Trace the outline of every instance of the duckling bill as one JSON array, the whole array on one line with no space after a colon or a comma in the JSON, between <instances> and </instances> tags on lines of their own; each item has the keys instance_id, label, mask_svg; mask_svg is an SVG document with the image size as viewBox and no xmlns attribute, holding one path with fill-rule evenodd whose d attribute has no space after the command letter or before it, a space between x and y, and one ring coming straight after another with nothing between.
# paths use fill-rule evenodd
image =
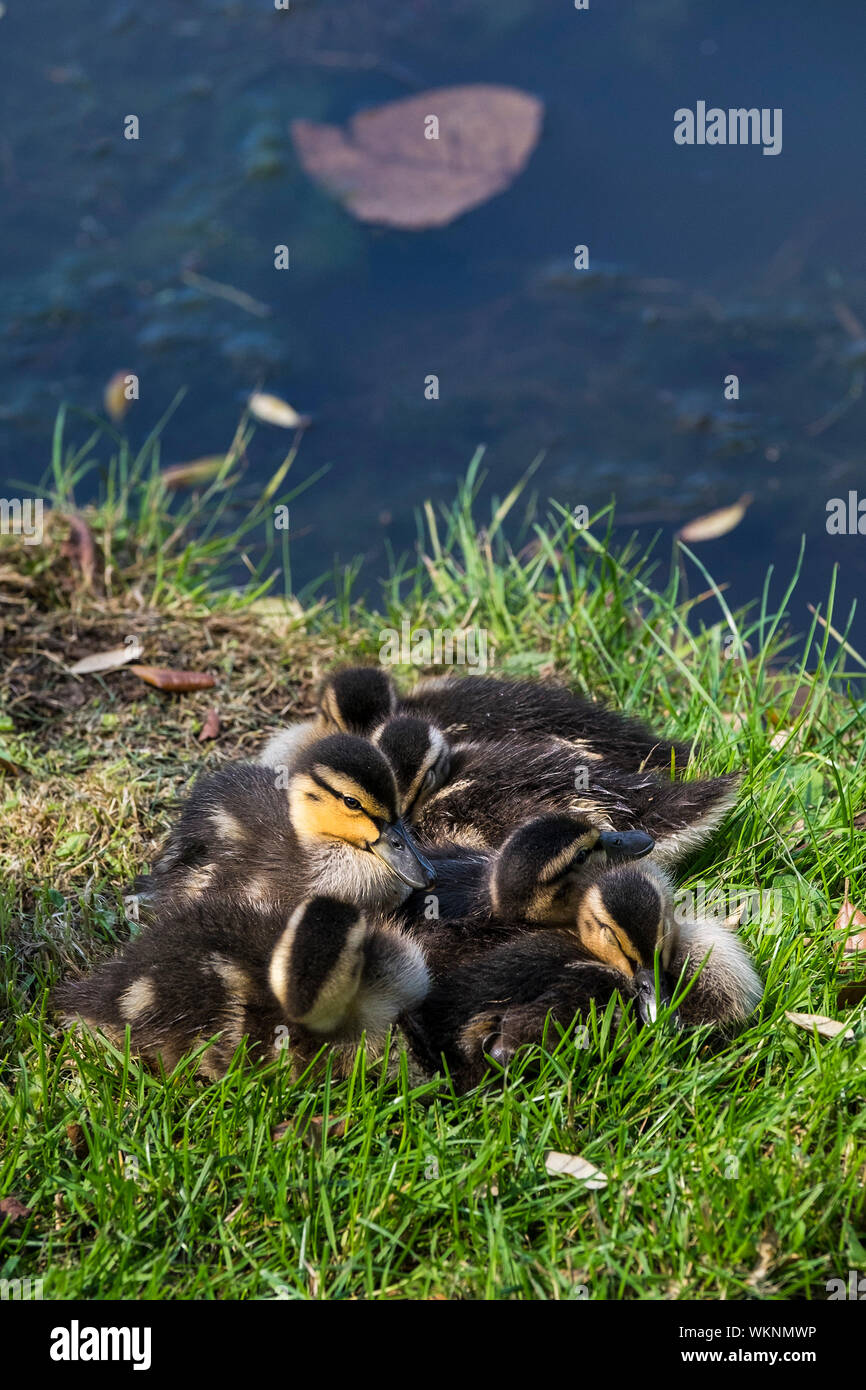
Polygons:
<instances>
[{"instance_id":1,"label":"duckling bill","mask_svg":"<svg viewBox=\"0 0 866 1390\"><path fill-rule=\"evenodd\" d=\"M146 913L157 921L167 909L188 905L208 891L225 903L245 902L264 909L274 904L288 909L313 893L335 896L365 907L385 909L396 906L414 889L433 885L431 864L415 846L401 815L397 787L388 760L367 740L349 735L333 735L309 744L285 779L263 765L233 763L197 781L151 873L136 884Z\"/></svg>"},{"instance_id":2,"label":"duckling bill","mask_svg":"<svg viewBox=\"0 0 866 1390\"><path fill-rule=\"evenodd\" d=\"M585 894L572 927L543 930L518 925L498 941L482 938L452 965L443 954L428 957L434 984L421 1006L406 1019L404 1027L414 1053L426 1070L435 1071L443 1057L457 1085L463 1090L482 1080L491 1059L503 1066L520 1046L541 1043L549 1027L568 1029L577 1017L586 1017L593 1006L602 1013L613 997L633 1005L641 1023L654 1023L662 1010L676 1003L675 1021L684 1027L705 1024L725 1032L743 1023L759 1004L763 988L746 950L733 934L711 922L676 923L671 882L655 865L637 864L608 869Z\"/></svg>"}]
</instances>

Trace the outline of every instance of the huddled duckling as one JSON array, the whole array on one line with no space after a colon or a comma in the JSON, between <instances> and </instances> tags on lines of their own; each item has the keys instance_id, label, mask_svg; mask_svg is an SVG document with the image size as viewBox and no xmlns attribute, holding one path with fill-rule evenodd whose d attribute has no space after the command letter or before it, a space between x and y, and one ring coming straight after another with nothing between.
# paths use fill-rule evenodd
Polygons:
<instances>
[{"instance_id":1,"label":"huddled duckling","mask_svg":"<svg viewBox=\"0 0 866 1390\"><path fill-rule=\"evenodd\" d=\"M554 738L532 742L513 738L447 745L437 727L416 717L402 716L388 720L372 737L394 768L399 787L406 788L405 813L423 844L433 846L444 841L485 849L498 847L514 828L541 812L557 811L588 815L601 827L645 831L656 841L653 857L658 864L674 865L709 840L736 801L741 778L735 774L689 781L671 780L651 771L626 772L576 750L570 742Z\"/></svg>"},{"instance_id":2,"label":"huddled duckling","mask_svg":"<svg viewBox=\"0 0 866 1390\"><path fill-rule=\"evenodd\" d=\"M483 939L452 966L443 951L427 953L434 983L424 1002L404 1023L411 1047L422 1065L434 1071L443 1055L456 1082L463 1089L480 1080L492 1059L503 1066L521 1045L542 1042L548 1020L567 1029L578 1016L587 1016L593 1003L601 1013L615 994L624 1002L632 1000L642 1023L654 1022L659 1007L677 1001L675 1018L680 1026L707 1024L726 1031L744 1022L759 1004L763 990L748 953L733 933L713 922L677 923L672 888L668 877L653 864L627 864L603 872L583 896L572 927L530 930L520 925L497 943Z\"/></svg>"},{"instance_id":3,"label":"huddled duckling","mask_svg":"<svg viewBox=\"0 0 866 1390\"><path fill-rule=\"evenodd\" d=\"M287 1047L297 1072L328 1042L338 1045L337 1068L351 1057L351 1047L363 1036L379 1045L398 1016L421 1002L430 982L422 949L385 921L368 919L358 908L322 894L302 901L289 918L276 906L264 912L208 894L187 908L165 911L157 929L146 930L88 978L61 986L55 998L67 1025L99 1029L120 1047L128 1024L132 1051L170 1071L188 1053L202 1046L199 1072L210 1079L223 1076L243 1038L253 1059L268 1060Z\"/></svg>"},{"instance_id":4,"label":"huddled duckling","mask_svg":"<svg viewBox=\"0 0 866 1390\"><path fill-rule=\"evenodd\" d=\"M584 702L587 709L603 716L603 736L576 741L550 732L546 737L506 734L447 742L442 729L428 717L392 714L397 697L391 680L378 668L355 668L335 673L321 688L319 725L326 719L370 733L395 770L405 818L411 822L426 845L446 841L485 849L498 846L513 828L539 812L557 810L588 813L605 828L642 829L656 839L655 861L671 866L707 842L736 800L740 777L733 775L684 782L647 770L623 766L633 761L628 740L636 736L634 722ZM301 725L272 737L260 760L268 766L286 766ZM479 678L468 677L423 684L419 689L472 691ZM619 721L625 749L621 759L611 743L613 725L604 722L608 715ZM522 683L494 682L519 699L524 687ZM364 726L372 714L385 716L377 727ZM569 694L554 687L540 687L559 696Z\"/></svg>"},{"instance_id":5,"label":"huddled duckling","mask_svg":"<svg viewBox=\"0 0 866 1390\"><path fill-rule=\"evenodd\" d=\"M243 902L265 909L275 904L288 909L313 893L335 896L363 907L386 909L398 905L414 888L428 887L434 882L429 862L418 852L400 814L398 791L391 767L380 751L366 739L340 733L315 741L305 748L284 778L263 765L234 763L200 779L194 786L151 874L135 884L146 912L159 919L168 907L189 905L207 891L226 903Z\"/></svg>"},{"instance_id":6,"label":"huddled duckling","mask_svg":"<svg viewBox=\"0 0 866 1390\"><path fill-rule=\"evenodd\" d=\"M397 919L426 941L430 934L441 940L443 950L448 951L457 937L457 924L471 932L474 926L497 928L498 923L532 922L548 925L570 923L583 896L609 862L640 857L652 852L653 838L640 831L622 832L602 830L585 816L553 813L536 817L513 831L498 851L483 853L447 845L428 850L430 863L436 877L435 892L415 890L396 912Z\"/></svg>"},{"instance_id":7,"label":"huddled duckling","mask_svg":"<svg viewBox=\"0 0 866 1390\"><path fill-rule=\"evenodd\" d=\"M691 752L687 744L657 737L644 723L575 694L563 685L500 679L488 676L450 676L422 679L408 695L400 695L390 677L379 667L346 668L332 673L321 686L316 716L275 733L267 743L260 760L271 766L290 765L300 745L328 733L340 731L370 736L377 727L398 713L422 718L436 726L451 742L518 738L534 741L555 737L570 742L575 751L628 772L651 767L670 770L673 761L677 769L685 768Z\"/></svg>"},{"instance_id":8,"label":"huddled duckling","mask_svg":"<svg viewBox=\"0 0 866 1390\"><path fill-rule=\"evenodd\" d=\"M318 692L315 714L312 718L297 721L271 735L257 760L264 766L290 769L299 755L314 742L331 734L342 733L366 736L397 712L398 697L395 686L389 676L379 667L350 667L332 672L322 683Z\"/></svg>"}]
</instances>

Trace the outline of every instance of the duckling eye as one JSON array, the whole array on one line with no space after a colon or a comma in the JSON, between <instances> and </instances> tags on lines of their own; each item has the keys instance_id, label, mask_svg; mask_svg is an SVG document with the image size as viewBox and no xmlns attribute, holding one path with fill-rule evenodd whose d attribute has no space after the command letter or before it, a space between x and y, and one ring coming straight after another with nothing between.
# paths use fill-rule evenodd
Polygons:
<instances>
[{"instance_id":1,"label":"duckling eye","mask_svg":"<svg viewBox=\"0 0 866 1390\"><path fill-rule=\"evenodd\" d=\"M575 855L573 862L574 866L579 866L585 862L588 856L588 851L582 850Z\"/></svg>"},{"instance_id":2,"label":"duckling eye","mask_svg":"<svg viewBox=\"0 0 866 1390\"><path fill-rule=\"evenodd\" d=\"M345 795L343 798L345 804L349 809L356 810L361 810L362 808L359 800L349 795Z\"/></svg>"}]
</instances>

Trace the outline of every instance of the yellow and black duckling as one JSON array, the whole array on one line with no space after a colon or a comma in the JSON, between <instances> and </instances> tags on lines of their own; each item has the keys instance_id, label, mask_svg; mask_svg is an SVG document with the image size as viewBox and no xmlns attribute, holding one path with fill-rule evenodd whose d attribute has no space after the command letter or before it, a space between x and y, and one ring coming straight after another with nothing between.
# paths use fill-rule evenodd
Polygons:
<instances>
[{"instance_id":1,"label":"yellow and black duckling","mask_svg":"<svg viewBox=\"0 0 866 1390\"><path fill-rule=\"evenodd\" d=\"M452 951L463 934L471 944L474 930L499 931L501 924L534 923L546 926L571 923L584 894L610 862L643 857L653 849L652 838L640 831L622 832L602 830L585 816L556 813L539 816L514 830L497 852L482 853L448 845L427 850L436 879L434 891L416 889L395 912L395 918L425 944L432 935L443 941L443 949Z\"/></svg>"},{"instance_id":2,"label":"yellow and black duckling","mask_svg":"<svg viewBox=\"0 0 866 1390\"><path fill-rule=\"evenodd\" d=\"M603 872L584 894L571 928L529 929L524 925L500 935L498 944L489 933L473 951L471 944L453 964L449 958L444 939L425 939L425 953L434 983L422 1004L403 1023L415 1056L428 1071L436 1070L443 1055L456 1082L462 1089L478 1083L492 1060L504 1065L521 1045L541 1043L549 1019L567 1029L578 1016L587 1016L593 1003L602 1012L613 995L633 1001L642 1023L655 1021L658 1007L679 1000L674 1018L681 1027L706 1024L726 1031L744 1022L759 1004L763 990L748 953L732 932L714 922L677 923L671 881L656 866L625 864Z\"/></svg>"},{"instance_id":3,"label":"yellow and black duckling","mask_svg":"<svg viewBox=\"0 0 866 1390\"><path fill-rule=\"evenodd\" d=\"M312 893L331 895L365 908L387 909L398 905L414 888L431 887L434 878L428 861L418 852L400 815L399 798L393 772L383 754L370 741L343 733L319 740L304 749L285 778L262 765L233 763L197 781L151 873L134 884L146 914L159 919L167 908L189 905L208 891L225 903L242 902L265 909L274 904L288 910Z\"/></svg>"},{"instance_id":4,"label":"yellow and black duckling","mask_svg":"<svg viewBox=\"0 0 866 1390\"><path fill-rule=\"evenodd\" d=\"M272 734L257 761L268 767L290 769L298 756L315 741L332 734L345 733L366 737L397 712L398 696L391 678L379 667L350 667L331 672L319 688L314 717L295 722Z\"/></svg>"},{"instance_id":5,"label":"yellow and black duckling","mask_svg":"<svg viewBox=\"0 0 866 1390\"><path fill-rule=\"evenodd\" d=\"M691 752L687 744L657 737L643 722L576 695L563 685L480 676L448 676L421 680L409 695L400 695L390 677L379 667L355 667L332 672L321 688L316 716L273 734L259 759L270 766L289 765L298 748L316 737L339 731L371 736L375 728L398 713L418 717L436 726L452 744L459 741L526 739L533 741L555 738L567 741L586 756L626 771L686 766Z\"/></svg>"},{"instance_id":6,"label":"yellow and black duckling","mask_svg":"<svg viewBox=\"0 0 866 1390\"><path fill-rule=\"evenodd\" d=\"M338 1044L337 1069L364 1034L373 1045L381 1042L398 1015L420 1003L430 983L422 949L386 923L369 921L358 908L324 895L304 900L288 918L277 906L264 912L208 894L186 909L165 911L157 929L145 931L88 978L61 986L54 998L66 1024L98 1029L122 1047L125 1027L129 1026L132 1051L169 1071L188 1053L202 1046L199 1071L208 1078L222 1077L243 1038L253 1059L270 1060L287 1047L295 1070L301 1070L326 1042Z\"/></svg>"}]
</instances>

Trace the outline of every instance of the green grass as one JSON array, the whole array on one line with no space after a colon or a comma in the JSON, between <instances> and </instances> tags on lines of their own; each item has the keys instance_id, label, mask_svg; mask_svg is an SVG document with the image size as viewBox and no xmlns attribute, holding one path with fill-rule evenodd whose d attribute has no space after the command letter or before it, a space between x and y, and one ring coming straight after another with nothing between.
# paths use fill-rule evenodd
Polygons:
<instances>
[{"instance_id":1,"label":"green grass","mask_svg":"<svg viewBox=\"0 0 866 1390\"><path fill-rule=\"evenodd\" d=\"M169 642L184 640L189 666L208 660L221 672L220 706L243 711L217 755L246 751L276 710L255 691L343 655L376 654L380 630L408 616L416 627L483 626L496 648L496 670L530 675L559 670L578 687L652 719L663 731L700 738L702 771L746 770L743 797L712 845L682 875L683 887L765 892L769 908L742 928L768 987L752 1024L727 1046L660 1028L612 1034L610 1018L594 1020L586 1047L559 1037L460 1099L441 1078L417 1082L397 1038L387 1065L361 1054L349 1081L236 1065L224 1082L203 1086L192 1062L165 1079L108 1047L59 1033L46 1000L62 971L125 938L121 888L168 823L167 792L195 773L204 757L185 707L149 691L120 700L126 675L87 686L85 704L59 725L0 685L6 739L24 771L0 781L5 823L0 839L0 964L7 1011L0 1104L0 1190L16 1195L32 1213L0 1233L0 1277L44 1277L46 1298L820 1298L827 1280L865 1269L864 1007L841 1010L836 993L866 971L848 968L836 919L847 877L854 902L866 903L863 832L855 819L866 803L863 664L816 619L803 631L807 603L794 574L780 610L770 612L765 594L747 613L732 613L698 557L679 551L668 565L611 535L608 516L577 532L564 510L517 488L478 523L479 457L451 510L422 520L418 556L396 564L377 608L352 600L351 574L333 599L300 607L264 600L265 564L257 560L247 593L216 592L203 576L223 573L235 544L233 528L192 536L196 506L178 507L159 484L156 436L137 459L107 466L101 506L87 513L101 568L95 596L68 585L55 546L0 553L30 584L32 628L53 620L121 640L143 599ZM74 456L60 432L51 485L59 508L70 505L71 478L98 458L102 438ZM608 1176L603 1191L544 1171L547 1149L582 1155ZM786 1009L844 1017L855 1037L820 1038L790 1024ZM223 645L196 636L219 613L238 624ZM845 634L831 594L819 614ZM80 778L100 770L81 811ZM62 827L32 843L34 823Z\"/></svg>"}]
</instances>

